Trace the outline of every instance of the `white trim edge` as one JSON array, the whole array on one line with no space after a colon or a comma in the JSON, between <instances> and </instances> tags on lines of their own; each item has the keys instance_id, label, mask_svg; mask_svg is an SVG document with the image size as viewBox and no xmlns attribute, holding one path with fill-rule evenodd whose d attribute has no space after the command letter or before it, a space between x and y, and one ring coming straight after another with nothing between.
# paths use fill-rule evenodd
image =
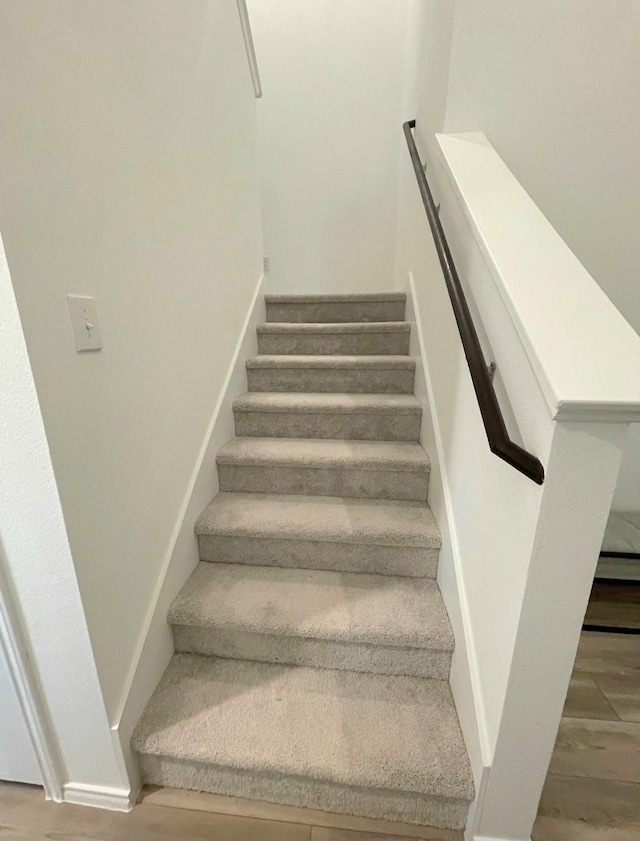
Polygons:
<instances>
[{"instance_id":1,"label":"white trim edge","mask_svg":"<svg viewBox=\"0 0 640 841\"><path fill-rule=\"evenodd\" d=\"M246 4L246 0L236 0L241 24L249 68L254 89L255 97L257 99L262 97L262 89L257 60L248 11Z\"/></svg>"},{"instance_id":2,"label":"white trim edge","mask_svg":"<svg viewBox=\"0 0 640 841\"><path fill-rule=\"evenodd\" d=\"M0 554L0 649L4 650L10 672L42 775L45 791L47 798L59 802L63 799L63 766L43 695L29 656L26 636L9 580Z\"/></svg>"},{"instance_id":3,"label":"white trim edge","mask_svg":"<svg viewBox=\"0 0 640 841\"><path fill-rule=\"evenodd\" d=\"M115 811L128 812L132 810L134 804L131 790L108 787L95 786L78 783L66 783L64 787L64 802L84 806Z\"/></svg>"}]
</instances>

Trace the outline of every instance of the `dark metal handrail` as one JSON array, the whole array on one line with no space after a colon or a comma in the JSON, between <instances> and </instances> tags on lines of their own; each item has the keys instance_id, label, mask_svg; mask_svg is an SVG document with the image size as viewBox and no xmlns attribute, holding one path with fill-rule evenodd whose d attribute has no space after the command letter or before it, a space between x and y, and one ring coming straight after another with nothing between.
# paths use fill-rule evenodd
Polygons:
<instances>
[{"instance_id":1,"label":"dark metal handrail","mask_svg":"<svg viewBox=\"0 0 640 841\"><path fill-rule=\"evenodd\" d=\"M415 119L404 123L403 128L413 166L449 294L491 452L537 483L542 484L544 480L544 469L542 463L530 453L511 440L493 387L492 374L486 363L461 283L453 260L425 174L411 129L415 128Z\"/></svg>"}]
</instances>

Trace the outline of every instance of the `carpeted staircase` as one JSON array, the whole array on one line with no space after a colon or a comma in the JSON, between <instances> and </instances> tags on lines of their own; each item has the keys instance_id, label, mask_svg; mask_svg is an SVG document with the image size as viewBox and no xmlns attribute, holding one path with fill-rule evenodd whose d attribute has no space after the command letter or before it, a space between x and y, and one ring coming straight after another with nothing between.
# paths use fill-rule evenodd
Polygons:
<instances>
[{"instance_id":1,"label":"carpeted staircase","mask_svg":"<svg viewBox=\"0 0 640 841\"><path fill-rule=\"evenodd\" d=\"M220 491L196 524L201 561L168 613L177 651L132 737L146 783L214 792L324 810L462 829L473 793L469 765L447 679L455 641L435 578L440 542L438 528L426 503L430 461L418 442L422 409L413 394L414 360L408 355L410 325L404 322L404 294L328 296L267 296L267 323L258 327L259 355L247 361L248 393L234 403L236 438L218 453Z\"/></svg>"}]
</instances>

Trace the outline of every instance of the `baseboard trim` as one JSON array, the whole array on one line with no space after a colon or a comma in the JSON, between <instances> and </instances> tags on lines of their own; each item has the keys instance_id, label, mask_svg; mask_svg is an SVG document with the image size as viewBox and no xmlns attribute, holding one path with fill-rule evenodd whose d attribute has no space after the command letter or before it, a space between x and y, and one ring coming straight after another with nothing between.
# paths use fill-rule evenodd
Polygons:
<instances>
[{"instance_id":1,"label":"baseboard trim","mask_svg":"<svg viewBox=\"0 0 640 841\"><path fill-rule=\"evenodd\" d=\"M127 812L132 810L135 799L130 789L123 789L88 785L79 783L66 783L63 788L63 802L84 806L114 811Z\"/></svg>"}]
</instances>

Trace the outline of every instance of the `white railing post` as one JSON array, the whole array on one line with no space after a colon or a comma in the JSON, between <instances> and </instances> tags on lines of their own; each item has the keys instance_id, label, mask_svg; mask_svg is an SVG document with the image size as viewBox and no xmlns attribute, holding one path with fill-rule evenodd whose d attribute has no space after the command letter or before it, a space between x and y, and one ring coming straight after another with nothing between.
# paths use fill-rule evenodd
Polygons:
<instances>
[{"instance_id":1,"label":"white railing post","mask_svg":"<svg viewBox=\"0 0 640 841\"><path fill-rule=\"evenodd\" d=\"M582 624L621 460L628 424L559 423L555 425L508 681L492 764L482 802L469 838L529 839L552 752L572 670Z\"/></svg>"}]
</instances>

